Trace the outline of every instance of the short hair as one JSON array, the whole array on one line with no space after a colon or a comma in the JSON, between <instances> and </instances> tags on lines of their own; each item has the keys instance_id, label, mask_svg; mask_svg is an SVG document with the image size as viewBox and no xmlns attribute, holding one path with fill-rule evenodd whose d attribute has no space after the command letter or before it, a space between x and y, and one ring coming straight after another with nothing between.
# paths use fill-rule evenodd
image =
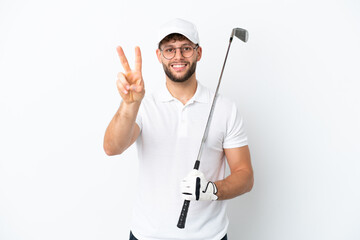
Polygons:
<instances>
[{"instance_id":1,"label":"short hair","mask_svg":"<svg viewBox=\"0 0 360 240\"><path fill-rule=\"evenodd\" d=\"M173 33L168 35L159 42L158 47L160 50L160 46L165 43L167 42L174 41L180 41L187 40L191 41L188 38L181 34L177 33Z\"/></svg>"}]
</instances>

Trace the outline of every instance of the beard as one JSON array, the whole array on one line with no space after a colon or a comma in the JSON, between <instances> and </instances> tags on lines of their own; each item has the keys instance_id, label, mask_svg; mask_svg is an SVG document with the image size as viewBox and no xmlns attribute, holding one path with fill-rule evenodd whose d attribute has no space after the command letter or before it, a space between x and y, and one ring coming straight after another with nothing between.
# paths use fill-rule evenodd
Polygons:
<instances>
[{"instance_id":1,"label":"beard","mask_svg":"<svg viewBox=\"0 0 360 240\"><path fill-rule=\"evenodd\" d=\"M170 70L170 66L166 66L163 62L163 68L168 78L174 82L184 82L186 81L195 73L196 67L197 62L195 60L195 62L191 64L189 69L182 77L178 77L173 74ZM188 62L187 64L189 64Z\"/></svg>"}]
</instances>

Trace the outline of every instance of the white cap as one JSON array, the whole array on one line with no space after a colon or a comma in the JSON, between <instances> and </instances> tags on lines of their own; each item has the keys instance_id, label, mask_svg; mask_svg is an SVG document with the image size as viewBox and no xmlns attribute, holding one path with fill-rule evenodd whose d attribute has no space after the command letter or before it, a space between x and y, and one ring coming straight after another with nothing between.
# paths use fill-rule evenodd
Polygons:
<instances>
[{"instance_id":1,"label":"white cap","mask_svg":"<svg viewBox=\"0 0 360 240\"><path fill-rule=\"evenodd\" d=\"M196 26L192 23L188 21L182 19L176 18L166 23L160 27L158 34L158 43L159 43L167 36L173 33L178 33L184 36L189 39L189 40L195 44L199 44L199 39L198 32Z\"/></svg>"}]
</instances>

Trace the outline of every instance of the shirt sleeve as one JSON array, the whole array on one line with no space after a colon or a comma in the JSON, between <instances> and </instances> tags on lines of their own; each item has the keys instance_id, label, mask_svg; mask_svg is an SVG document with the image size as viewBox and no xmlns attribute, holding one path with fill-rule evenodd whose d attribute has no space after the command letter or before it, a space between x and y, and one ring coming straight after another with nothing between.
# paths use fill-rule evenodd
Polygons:
<instances>
[{"instance_id":1,"label":"shirt sleeve","mask_svg":"<svg viewBox=\"0 0 360 240\"><path fill-rule=\"evenodd\" d=\"M244 146L248 145L247 136L245 132L244 126L243 119L238 110L234 102L232 105L231 114L229 119L227 123L226 135L224 139L223 148L235 148Z\"/></svg>"}]
</instances>

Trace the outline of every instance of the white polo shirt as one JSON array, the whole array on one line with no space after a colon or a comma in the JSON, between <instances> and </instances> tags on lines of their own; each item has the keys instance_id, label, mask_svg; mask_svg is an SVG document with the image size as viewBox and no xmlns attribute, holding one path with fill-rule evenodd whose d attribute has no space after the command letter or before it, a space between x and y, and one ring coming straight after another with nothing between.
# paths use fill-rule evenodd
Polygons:
<instances>
[{"instance_id":1,"label":"white polo shirt","mask_svg":"<svg viewBox=\"0 0 360 240\"><path fill-rule=\"evenodd\" d=\"M158 92L145 97L142 101L136 121L141 130L139 137L136 141L139 161L139 174L137 196L134 205L131 229L135 237L141 240L179 240L183 239L200 240L219 240L227 233L228 221L226 214L226 201L191 201L189 209L185 229L176 228L183 202L180 189L180 182L192 169L196 160L212 102L214 93L203 86L198 82L196 93L185 105L171 95L164 84L164 88ZM203 151L199 170L203 172L208 181L216 181L224 178L226 162L223 149L241 147L247 145L247 138L243 128L243 121L233 102L219 95L215 107L208 137Z\"/></svg>"}]
</instances>

